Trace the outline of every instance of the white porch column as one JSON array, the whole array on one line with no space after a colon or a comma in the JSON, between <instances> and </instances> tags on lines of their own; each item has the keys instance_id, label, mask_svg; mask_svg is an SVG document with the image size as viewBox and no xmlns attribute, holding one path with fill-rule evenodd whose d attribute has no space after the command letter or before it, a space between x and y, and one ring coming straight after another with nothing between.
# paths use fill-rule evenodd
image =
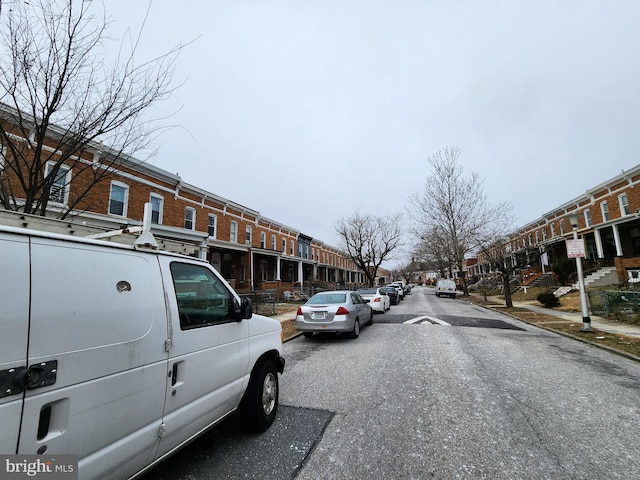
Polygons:
<instances>
[{"instance_id":1,"label":"white porch column","mask_svg":"<svg viewBox=\"0 0 640 480\"><path fill-rule=\"evenodd\" d=\"M595 229L594 232L595 239L596 243L597 257L600 258L604 258L604 251L602 242L601 231L600 229Z\"/></svg>"},{"instance_id":2,"label":"white porch column","mask_svg":"<svg viewBox=\"0 0 640 480\"><path fill-rule=\"evenodd\" d=\"M303 285L303 266L302 261L299 261L298 264L298 280L300 283L301 288Z\"/></svg>"},{"instance_id":3,"label":"white porch column","mask_svg":"<svg viewBox=\"0 0 640 480\"><path fill-rule=\"evenodd\" d=\"M619 231L617 225L612 225L613 235L614 233L614 239L616 250L616 256L621 256L623 255L620 236Z\"/></svg>"},{"instance_id":4,"label":"white porch column","mask_svg":"<svg viewBox=\"0 0 640 480\"><path fill-rule=\"evenodd\" d=\"M276 265L276 279L277 281L281 281L281 256L279 255L277 256Z\"/></svg>"},{"instance_id":5,"label":"white porch column","mask_svg":"<svg viewBox=\"0 0 640 480\"><path fill-rule=\"evenodd\" d=\"M250 276L251 288L253 289L255 288L254 279L254 254L252 250L249 250L250 260Z\"/></svg>"}]
</instances>

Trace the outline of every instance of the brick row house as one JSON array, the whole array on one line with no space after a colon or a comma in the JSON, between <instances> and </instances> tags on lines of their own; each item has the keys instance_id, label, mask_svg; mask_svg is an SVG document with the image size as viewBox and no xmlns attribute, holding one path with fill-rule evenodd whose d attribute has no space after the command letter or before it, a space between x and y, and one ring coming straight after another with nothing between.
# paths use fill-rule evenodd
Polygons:
<instances>
[{"instance_id":1,"label":"brick row house","mask_svg":"<svg viewBox=\"0 0 640 480\"><path fill-rule=\"evenodd\" d=\"M554 263L567 258L566 240L573 238L574 226L571 222L577 220L576 233L584 240L586 273L597 270L604 271L611 270L610 283L615 284L636 283L640 278L640 164L595 187L589 189L583 194L563 204L520 228L510 236L509 251L515 254L528 248L537 247L543 252L539 260L534 260L530 266L520 272L520 283L526 285L542 275L550 274ZM481 258L470 260L467 266L467 274L473 277L484 277L490 273Z\"/></svg>"},{"instance_id":2,"label":"brick row house","mask_svg":"<svg viewBox=\"0 0 640 480\"><path fill-rule=\"evenodd\" d=\"M119 156L115 164L110 166L108 175L76 203L77 198L99 169L104 169L109 151L97 143L74 157L73 167L60 169L52 188L46 217L56 217L72 203L73 209L63 222L4 210L0 212L0 223L48 229L79 235L86 234L109 237L111 232L142 225L145 203L151 203L151 231L161 248L208 260L239 291L260 290L293 291L313 282L327 288L356 286L363 283L364 275L342 251L293 228L264 216L260 212L183 181L181 177L131 157ZM0 158L0 176L12 175L10 169L4 168L11 152L2 147ZM115 241L126 241L127 235L113 235ZM55 161L44 165L45 170L52 168Z\"/></svg>"}]
</instances>

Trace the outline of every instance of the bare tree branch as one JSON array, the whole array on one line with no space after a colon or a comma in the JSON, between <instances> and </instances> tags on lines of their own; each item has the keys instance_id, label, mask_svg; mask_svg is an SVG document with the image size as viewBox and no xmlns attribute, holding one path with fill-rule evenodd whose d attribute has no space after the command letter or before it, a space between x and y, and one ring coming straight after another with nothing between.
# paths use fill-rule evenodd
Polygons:
<instances>
[{"instance_id":1,"label":"bare tree branch","mask_svg":"<svg viewBox=\"0 0 640 480\"><path fill-rule=\"evenodd\" d=\"M4 155L4 170L0 175L0 202L4 208L45 215L54 189L64 189L69 193L65 205L59 205L59 216L63 218L79 205L95 185L111 176L124 157L130 160L135 153L147 147L150 135L160 127L144 116L149 107L166 98L172 91L171 82L175 67L175 59L181 47L141 64L135 62L136 49L141 30L127 53L122 43L120 53L113 65L108 65L100 55L108 36L108 25L105 16L98 18L89 12L89 3L78 1L33 0L29 2L18 2L0 17L0 103L0 146ZM72 177L75 189L68 188ZM74 175L65 175L70 168Z\"/></svg>"},{"instance_id":2,"label":"bare tree branch","mask_svg":"<svg viewBox=\"0 0 640 480\"><path fill-rule=\"evenodd\" d=\"M414 233L426 242L423 249L429 249L441 269L446 262L449 273L455 267L461 276L464 294L468 295L466 279L464 275L464 259L478 251L483 240L501 234L513 222L510 203L490 204L482 187L482 181L477 173L473 172L468 176L464 175L463 169L458 162L460 150L456 148L446 148L429 157L428 162L432 169L432 174L426 179L424 191L413 194L409 199L411 216L414 221Z\"/></svg>"},{"instance_id":3,"label":"bare tree branch","mask_svg":"<svg viewBox=\"0 0 640 480\"><path fill-rule=\"evenodd\" d=\"M356 213L348 218L342 218L337 222L336 230L341 240L341 246L348 254L354 262L365 274L369 287L374 285L378 269L385 260L389 260L391 255L401 244L402 231L400 214L385 216L387 217Z\"/></svg>"}]
</instances>

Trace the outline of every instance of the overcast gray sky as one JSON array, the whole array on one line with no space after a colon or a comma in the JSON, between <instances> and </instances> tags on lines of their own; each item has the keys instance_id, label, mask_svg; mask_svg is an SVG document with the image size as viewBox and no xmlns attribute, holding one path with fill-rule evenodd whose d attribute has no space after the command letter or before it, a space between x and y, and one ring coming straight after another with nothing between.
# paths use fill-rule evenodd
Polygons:
<instances>
[{"instance_id":1,"label":"overcast gray sky","mask_svg":"<svg viewBox=\"0 0 640 480\"><path fill-rule=\"evenodd\" d=\"M422 190L429 171L427 157L446 147L460 147L463 169L480 173L490 202L512 202L519 227L640 162L640 1L632 0L440 0L226 0L198 1L152 0L137 59L143 60L192 41L179 55L174 81L183 84L169 99L152 110L156 116L177 112L167 123L179 125L165 134L151 163L180 175L185 181L242 204L330 244L337 245L335 222L357 211L384 214L404 211L409 194ZM147 1L105 0L115 37L127 28L139 30L148 5Z\"/></svg>"}]
</instances>

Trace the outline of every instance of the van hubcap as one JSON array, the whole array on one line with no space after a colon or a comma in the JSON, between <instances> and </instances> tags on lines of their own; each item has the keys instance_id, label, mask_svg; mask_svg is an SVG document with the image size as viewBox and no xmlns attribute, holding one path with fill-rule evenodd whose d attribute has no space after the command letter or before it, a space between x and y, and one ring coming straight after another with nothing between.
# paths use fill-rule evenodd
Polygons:
<instances>
[{"instance_id":1,"label":"van hubcap","mask_svg":"<svg viewBox=\"0 0 640 480\"><path fill-rule=\"evenodd\" d=\"M264 380L262 392L262 405L265 415L270 415L274 408L276 403L277 391L277 384L275 376L271 373L269 373Z\"/></svg>"}]
</instances>

